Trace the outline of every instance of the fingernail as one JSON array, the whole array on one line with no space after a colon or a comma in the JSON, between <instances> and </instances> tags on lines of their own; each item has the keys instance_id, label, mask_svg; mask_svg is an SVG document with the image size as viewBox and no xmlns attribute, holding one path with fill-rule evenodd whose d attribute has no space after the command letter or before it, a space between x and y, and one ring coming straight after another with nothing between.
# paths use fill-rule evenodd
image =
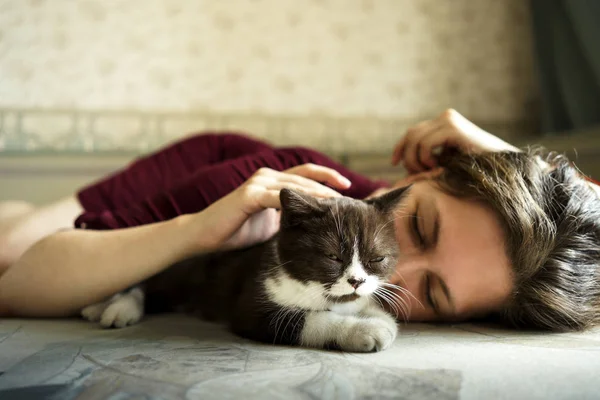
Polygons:
<instances>
[{"instance_id":1,"label":"fingernail","mask_svg":"<svg viewBox=\"0 0 600 400\"><path fill-rule=\"evenodd\" d=\"M340 176L340 182L346 187L352 186L351 185L351 181L348 179L342 176L341 178Z\"/></svg>"}]
</instances>

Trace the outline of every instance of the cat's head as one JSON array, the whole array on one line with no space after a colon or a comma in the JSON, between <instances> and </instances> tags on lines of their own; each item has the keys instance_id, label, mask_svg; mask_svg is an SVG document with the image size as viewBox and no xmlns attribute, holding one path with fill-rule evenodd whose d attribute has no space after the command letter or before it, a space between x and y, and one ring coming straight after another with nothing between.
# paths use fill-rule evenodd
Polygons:
<instances>
[{"instance_id":1,"label":"cat's head","mask_svg":"<svg viewBox=\"0 0 600 400\"><path fill-rule=\"evenodd\" d=\"M308 283L313 282L322 284L328 300L338 303L352 301L364 296L371 296L392 274L398 258L398 246L394 230L395 209L405 193L405 189L398 189L378 198L365 201L344 197L327 199L319 199L288 189L282 189L280 197L282 206L281 227L278 243L278 251L285 270L292 278Z\"/></svg>"}]
</instances>

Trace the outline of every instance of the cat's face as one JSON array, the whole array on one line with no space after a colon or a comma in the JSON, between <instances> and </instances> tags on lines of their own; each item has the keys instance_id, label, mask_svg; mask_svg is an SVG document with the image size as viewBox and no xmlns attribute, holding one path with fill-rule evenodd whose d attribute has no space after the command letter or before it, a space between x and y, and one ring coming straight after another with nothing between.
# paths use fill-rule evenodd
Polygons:
<instances>
[{"instance_id":1,"label":"cat's face","mask_svg":"<svg viewBox=\"0 0 600 400\"><path fill-rule=\"evenodd\" d=\"M392 274L398 258L398 248L394 228L394 209L403 196L404 188L389 193L381 198L368 201L355 200L348 198L318 199L285 189L281 192L282 211L279 250L283 267L292 278L305 282L315 282L323 285L324 294L329 301L338 303L352 301L360 297L372 295Z\"/></svg>"}]
</instances>

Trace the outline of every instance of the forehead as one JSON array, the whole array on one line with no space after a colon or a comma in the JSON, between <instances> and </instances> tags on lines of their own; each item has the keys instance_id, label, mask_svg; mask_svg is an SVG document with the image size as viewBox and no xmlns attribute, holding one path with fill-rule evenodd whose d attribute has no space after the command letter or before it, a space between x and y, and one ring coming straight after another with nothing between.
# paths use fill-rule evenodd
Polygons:
<instances>
[{"instance_id":1,"label":"forehead","mask_svg":"<svg viewBox=\"0 0 600 400\"><path fill-rule=\"evenodd\" d=\"M321 219L321 224L320 229L325 230L336 235L336 239L341 239L351 245L355 240L359 246L369 244L373 240L380 242L386 242L390 240L394 240L394 227L391 222L393 217L377 211L374 207L360 201L345 198L341 198L336 201L330 201L329 211Z\"/></svg>"},{"instance_id":2,"label":"forehead","mask_svg":"<svg viewBox=\"0 0 600 400\"><path fill-rule=\"evenodd\" d=\"M432 219L434 207L438 209L440 224L438 245L431 255L431 267L445 282L453 296L458 316L470 316L499 308L511 293L512 287L512 270L506 251L504 232L498 218L492 209L479 202L455 198L444 193L431 184L422 188L424 192L415 191L423 206L423 218Z\"/></svg>"}]
</instances>

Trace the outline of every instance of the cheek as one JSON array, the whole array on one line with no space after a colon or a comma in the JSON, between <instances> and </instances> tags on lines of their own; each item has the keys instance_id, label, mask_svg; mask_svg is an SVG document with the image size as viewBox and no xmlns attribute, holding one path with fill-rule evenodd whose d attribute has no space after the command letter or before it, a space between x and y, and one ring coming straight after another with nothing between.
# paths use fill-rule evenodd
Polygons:
<instances>
[{"instance_id":1,"label":"cheek","mask_svg":"<svg viewBox=\"0 0 600 400\"><path fill-rule=\"evenodd\" d=\"M421 269L416 267L411 261L403 260L394 265L391 272L389 280L390 283L399 286L410 293L412 296L408 295L409 298L413 296L422 301L420 288L423 276Z\"/></svg>"}]
</instances>

